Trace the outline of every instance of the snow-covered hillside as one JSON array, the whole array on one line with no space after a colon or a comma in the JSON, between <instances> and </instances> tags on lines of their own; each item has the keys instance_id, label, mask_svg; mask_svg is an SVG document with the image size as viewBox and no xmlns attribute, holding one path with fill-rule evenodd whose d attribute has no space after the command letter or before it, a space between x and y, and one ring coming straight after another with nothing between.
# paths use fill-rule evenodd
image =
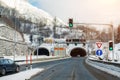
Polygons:
<instances>
[{"instance_id":1,"label":"snow-covered hillside","mask_svg":"<svg viewBox=\"0 0 120 80\"><path fill-rule=\"evenodd\" d=\"M21 17L31 21L35 23L40 23L42 20L43 23L47 23L48 25L52 24L53 20L53 17L49 14L41 9L37 9L39 8L33 6L26 0L0 0L0 2L3 6L4 3L4 7L9 7L9 8L17 10L19 14L15 14L18 16L16 17ZM64 24L66 23L62 22L62 20L58 19L58 20L60 24Z\"/></svg>"},{"instance_id":2,"label":"snow-covered hillside","mask_svg":"<svg viewBox=\"0 0 120 80\"><path fill-rule=\"evenodd\" d=\"M36 7L32 5L26 0L0 0L0 11L1 13L0 14L4 17L0 19L3 20L4 20L5 23L7 23L9 22L9 24L6 24L13 28L15 28L16 26L17 30L18 31L24 33L22 34L27 33L27 34L31 33L35 33L39 32L36 30L39 30L38 27L47 27L51 29L51 30L46 33L45 35L50 34L51 34L50 32L52 31L54 24L54 19L56 18L56 22L57 20L56 25L58 26L62 26L66 25L62 20L57 17L52 17L50 14L44 11L43 10ZM43 33L44 35L44 33L40 31L42 36ZM62 32L60 31L55 31L58 32Z\"/></svg>"}]
</instances>

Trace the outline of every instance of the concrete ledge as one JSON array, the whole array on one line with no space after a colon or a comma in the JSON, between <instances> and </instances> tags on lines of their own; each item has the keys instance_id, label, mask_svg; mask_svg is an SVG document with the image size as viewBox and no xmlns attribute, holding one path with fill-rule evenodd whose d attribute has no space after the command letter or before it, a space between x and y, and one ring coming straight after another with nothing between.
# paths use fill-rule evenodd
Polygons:
<instances>
[{"instance_id":1,"label":"concrete ledge","mask_svg":"<svg viewBox=\"0 0 120 80\"><path fill-rule=\"evenodd\" d=\"M87 63L88 65L100 70L109 74L117 77L120 78L120 72L114 71L114 70L103 67L92 63L89 61L97 61L95 60L89 60L88 57L85 61L86 65ZM109 66L111 66L110 64ZM103 63L103 62L102 61L102 63ZM114 67L115 67L115 66L114 65Z\"/></svg>"},{"instance_id":2,"label":"concrete ledge","mask_svg":"<svg viewBox=\"0 0 120 80\"><path fill-rule=\"evenodd\" d=\"M107 61L100 60L88 59L95 62L99 62L105 64L113 65L119 67L120 67L120 63L117 62Z\"/></svg>"}]
</instances>

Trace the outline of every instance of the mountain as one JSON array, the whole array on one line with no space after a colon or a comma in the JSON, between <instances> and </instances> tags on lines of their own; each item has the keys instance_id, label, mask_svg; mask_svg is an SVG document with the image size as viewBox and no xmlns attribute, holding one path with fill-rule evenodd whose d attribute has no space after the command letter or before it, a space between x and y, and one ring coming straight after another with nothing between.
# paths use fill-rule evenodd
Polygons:
<instances>
[{"instance_id":1,"label":"mountain","mask_svg":"<svg viewBox=\"0 0 120 80\"><path fill-rule=\"evenodd\" d=\"M33 29L33 25L35 27L39 26L40 27L48 26L47 25L51 27L53 26L53 23L54 17L53 17L49 14L41 9L39 9L36 7L35 7L32 5L26 0L0 0L0 7L1 13L4 17L5 18L9 19L10 22L12 19L13 24L15 24L17 25L14 25L15 26L17 26L17 28L22 29L24 28L22 27L27 27L25 31L23 32L28 31L28 27L29 29L29 33L32 27ZM65 23L61 20L58 18L57 17L58 21L58 25L65 25ZM14 26L12 25L12 27Z\"/></svg>"},{"instance_id":2,"label":"mountain","mask_svg":"<svg viewBox=\"0 0 120 80\"><path fill-rule=\"evenodd\" d=\"M36 46L41 43L39 42L42 41L43 38L40 37L50 37L53 32L53 29L54 25L61 26L65 25L65 23L60 20L60 19L56 17L57 18L52 17L51 15L44 11L33 6L26 0L0 0L0 46L0 55L13 55L14 52L15 54L16 55L20 55L22 52L22 55L25 55L28 50L28 47L31 50L33 50L33 45ZM32 38L33 42L31 45L30 38L31 34L33 36ZM15 52L16 50L17 52L16 54Z\"/></svg>"},{"instance_id":3,"label":"mountain","mask_svg":"<svg viewBox=\"0 0 120 80\"><path fill-rule=\"evenodd\" d=\"M26 1L28 0L0 0L0 3L6 4L4 6L6 9L7 7L15 10L20 14L15 14L15 16L24 18L28 20L32 19L30 20L35 23L43 20L46 19L49 21L52 21L53 17L52 19L52 16L51 16L46 12L33 6Z\"/></svg>"}]
</instances>

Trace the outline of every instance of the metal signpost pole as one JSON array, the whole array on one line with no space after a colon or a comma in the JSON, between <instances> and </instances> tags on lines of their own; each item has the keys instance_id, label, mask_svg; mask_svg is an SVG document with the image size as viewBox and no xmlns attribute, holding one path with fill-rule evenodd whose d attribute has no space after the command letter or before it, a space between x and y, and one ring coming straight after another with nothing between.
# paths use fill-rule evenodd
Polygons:
<instances>
[{"instance_id":1,"label":"metal signpost pole","mask_svg":"<svg viewBox=\"0 0 120 80\"><path fill-rule=\"evenodd\" d=\"M39 26L37 22L38 20L36 18L37 32L38 33L37 36L39 35L39 31L38 28ZM38 50L39 50L39 44L37 45L37 59L38 59L38 52L39 52ZM38 39L37 39L37 43L38 43ZM38 37L37 37L38 38Z\"/></svg>"},{"instance_id":2,"label":"metal signpost pole","mask_svg":"<svg viewBox=\"0 0 120 80\"><path fill-rule=\"evenodd\" d=\"M14 16L13 14L14 18L14 22L15 24L14 25L15 29L14 38L15 43L14 48L14 55L13 60L15 61L16 49L16 19L15 21L16 17L15 15L16 5L16 0L14 2L15 9L14 7L15 11L14 9Z\"/></svg>"},{"instance_id":3,"label":"metal signpost pole","mask_svg":"<svg viewBox=\"0 0 120 80\"><path fill-rule=\"evenodd\" d=\"M113 46L112 55L112 59L114 62L114 49L115 47L114 42L115 44L114 39L114 28L112 24L111 23L112 32L112 36Z\"/></svg>"}]
</instances>

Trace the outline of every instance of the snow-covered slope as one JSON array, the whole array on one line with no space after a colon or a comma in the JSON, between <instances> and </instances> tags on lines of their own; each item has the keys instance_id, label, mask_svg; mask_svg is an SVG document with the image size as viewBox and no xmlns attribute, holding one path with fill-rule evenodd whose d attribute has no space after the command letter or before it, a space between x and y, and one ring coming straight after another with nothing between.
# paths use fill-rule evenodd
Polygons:
<instances>
[{"instance_id":1,"label":"snow-covered slope","mask_svg":"<svg viewBox=\"0 0 120 80\"><path fill-rule=\"evenodd\" d=\"M53 17L49 14L41 9L38 8L32 5L26 0L0 0L0 9L2 9L1 12L2 10L2 15L5 15L3 16L9 19L7 20L10 20L14 25L16 21L16 24L17 22L16 26L18 30L19 31L24 33L28 33L34 31L34 32L36 31L37 33L37 30L34 30L38 28L35 28L39 26L38 25L41 27L49 27L51 30L52 31L54 25L54 21L55 17ZM60 27L66 25L62 20L57 17L56 18L58 28L60 25ZM60 29L58 32L57 30L57 34L59 32L61 33ZM31 22L33 23L29 23L29 21ZM15 21L14 23L14 19L15 19ZM15 16L14 14L15 12ZM14 17L16 18L12 18ZM6 17L7 16L9 17Z\"/></svg>"},{"instance_id":2,"label":"snow-covered slope","mask_svg":"<svg viewBox=\"0 0 120 80\"><path fill-rule=\"evenodd\" d=\"M38 22L47 20L47 22L51 22L53 18L52 17L51 15L50 15L46 12L33 6L26 1L28 0L0 0L0 3L3 3L7 5L7 7L17 10L20 15L18 16L20 16L27 19L31 20L33 22Z\"/></svg>"},{"instance_id":3,"label":"snow-covered slope","mask_svg":"<svg viewBox=\"0 0 120 80\"><path fill-rule=\"evenodd\" d=\"M6 5L3 7L8 7L12 9L14 9L18 11L19 15L17 13L16 15L20 17L24 18L28 20L30 20L35 23L37 22L38 23L42 22L41 21L48 24L49 25L50 23L51 25L53 21L53 17L49 14L41 9L39 9L36 7L32 5L26 0L0 0L0 3ZM57 18L59 22L60 26L62 23L62 25L66 25L65 24L61 19Z\"/></svg>"}]
</instances>

